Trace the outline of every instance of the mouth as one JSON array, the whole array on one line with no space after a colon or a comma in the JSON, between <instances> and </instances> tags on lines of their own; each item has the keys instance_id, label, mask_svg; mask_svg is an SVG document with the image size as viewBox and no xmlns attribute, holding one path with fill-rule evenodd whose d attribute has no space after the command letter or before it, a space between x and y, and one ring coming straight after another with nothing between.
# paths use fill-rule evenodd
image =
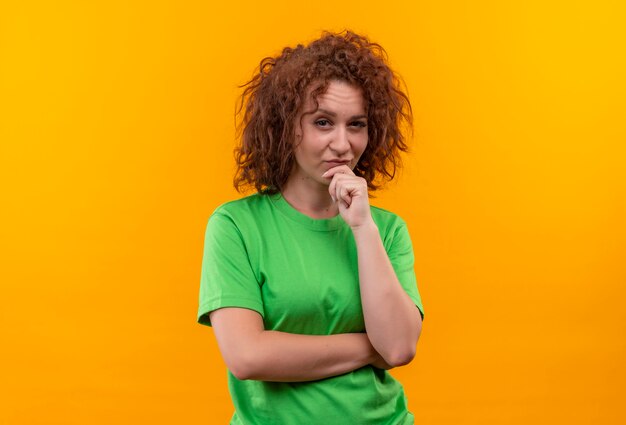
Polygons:
<instances>
[{"instance_id":1,"label":"mouth","mask_svg":"<svg viewBox=\"0 0 626 425\"><path fill-rule=\"evenodd\" d=\"M331 168L332 168L343 165L347 165L349 166L351 161L345 160L340 161L338 160L333 160L331 161L323 161Z\"/></svg>"}]
</instances>

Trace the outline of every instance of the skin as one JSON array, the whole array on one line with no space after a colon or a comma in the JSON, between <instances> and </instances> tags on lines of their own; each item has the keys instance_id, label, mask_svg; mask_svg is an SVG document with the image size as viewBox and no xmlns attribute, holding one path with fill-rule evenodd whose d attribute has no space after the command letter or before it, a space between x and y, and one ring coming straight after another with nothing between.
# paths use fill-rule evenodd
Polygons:
<instances>
[{"instance_id":1,"label":"skin","mask_svg":"<svg viewBox=\"0 0 626 425\"><path fill-rule=\"evenodd\" d=\"M346 176L355 175L352 171L367 146L368 138L366 110L361 90L344 82L334 81L329 84L327 91L318 97L318 109L314 110L315 105L310 98L304 108L305 112L300 115L297 120L295 156L294 168L282 192L283 196L293 207L314 218L324 218L336 216L339 212L339 205L334 200L329 190L335 188L332 175L343 172ZM350 219L355 216L356 210L349 211L345 209L342 217ZM359 216L365 216L366 212L360 209ZM346 197L343 201L350 202L350 197ZM361 209L367 206L359 203ZM324 174L333 170L330 175Z\"/></svg>"},{"instance_id":2,"label":"skin","mask_svg":"<svg viewBox=\"0 0 626 425\"><path fill-rule=\"evenodd\" d=\"M421 318L419 311L402 288L396 277L381 240L380 235L371 215L366 181L353 173L353 169L367 146L368 138L365 104L360 88L341 81L332 81L326 92L318 97L318 109L310 99L298 119L299 124L296 131L295 164L282 193L285 200L297 210L314 218L329 218L339 214L352 230L357 246L361 297L367 333L321 336L299 335L265 330L261 316L254 311L238 308L221 308L209 314L220 350L230 371L240 379L251 379L292 382L320 379L345 373L369 364L386 369L410 363L415 354L415 347L421 332Z\"/></svg>"}]
</instances>

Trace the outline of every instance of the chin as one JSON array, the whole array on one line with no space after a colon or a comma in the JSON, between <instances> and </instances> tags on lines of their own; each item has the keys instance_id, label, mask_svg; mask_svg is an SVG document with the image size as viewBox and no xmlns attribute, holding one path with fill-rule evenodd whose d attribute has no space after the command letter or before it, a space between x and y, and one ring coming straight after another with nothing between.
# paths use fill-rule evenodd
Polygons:
<instances>
[{"instance_id":1,"label":"chin","mask_svg":"<svg viewBox=\"0 0 626 425\"><path fill-rule=\"evenodd\" d=\"M332 180L333 179L323 179L323 178L319 180L316 180L319 184L324 186L327 187L329 186Z\"/></svg>"}]
</instances>

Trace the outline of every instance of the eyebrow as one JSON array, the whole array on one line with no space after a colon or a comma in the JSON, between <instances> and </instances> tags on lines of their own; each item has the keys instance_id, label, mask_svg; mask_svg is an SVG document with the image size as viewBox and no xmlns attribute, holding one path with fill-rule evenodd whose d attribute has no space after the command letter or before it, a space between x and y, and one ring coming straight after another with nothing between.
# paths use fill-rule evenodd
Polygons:
<instances>
[{"instance_id":1,"label":"eyebrow","mask_svg":"<svg viewBox=\"0 0 626 425\"><path fill-rule=\"evenodd\" d=\"M321 108L318 108L318 109L316 112L328 115L332 117L336 117L337 115L335 112L326 110ZM358 119L367 118L367 115L363 114L361 115L357 115L350 117L350 120L354 120Z\"/></svg>"}]
</instances>

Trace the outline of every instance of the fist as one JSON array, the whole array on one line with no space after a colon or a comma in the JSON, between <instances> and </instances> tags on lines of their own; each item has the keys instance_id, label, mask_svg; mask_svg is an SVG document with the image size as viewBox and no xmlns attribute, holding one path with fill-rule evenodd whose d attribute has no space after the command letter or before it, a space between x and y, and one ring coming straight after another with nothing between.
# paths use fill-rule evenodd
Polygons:
<instances>
[{"instance_id":1,"label":"fist","mask_svg":"<svg viewBox=\"0 0 626 425\"><path fill-rule=\"evenodd\" d=\"M341 216L348 225L353 228L369 223L372 219L370 209L367 183L364 178L356 176L352 170L346 165L341 165L328 170L321 176L331 179L328 190L331 197L338 205L339 212Z\"/></svg>"}]
</instances>

